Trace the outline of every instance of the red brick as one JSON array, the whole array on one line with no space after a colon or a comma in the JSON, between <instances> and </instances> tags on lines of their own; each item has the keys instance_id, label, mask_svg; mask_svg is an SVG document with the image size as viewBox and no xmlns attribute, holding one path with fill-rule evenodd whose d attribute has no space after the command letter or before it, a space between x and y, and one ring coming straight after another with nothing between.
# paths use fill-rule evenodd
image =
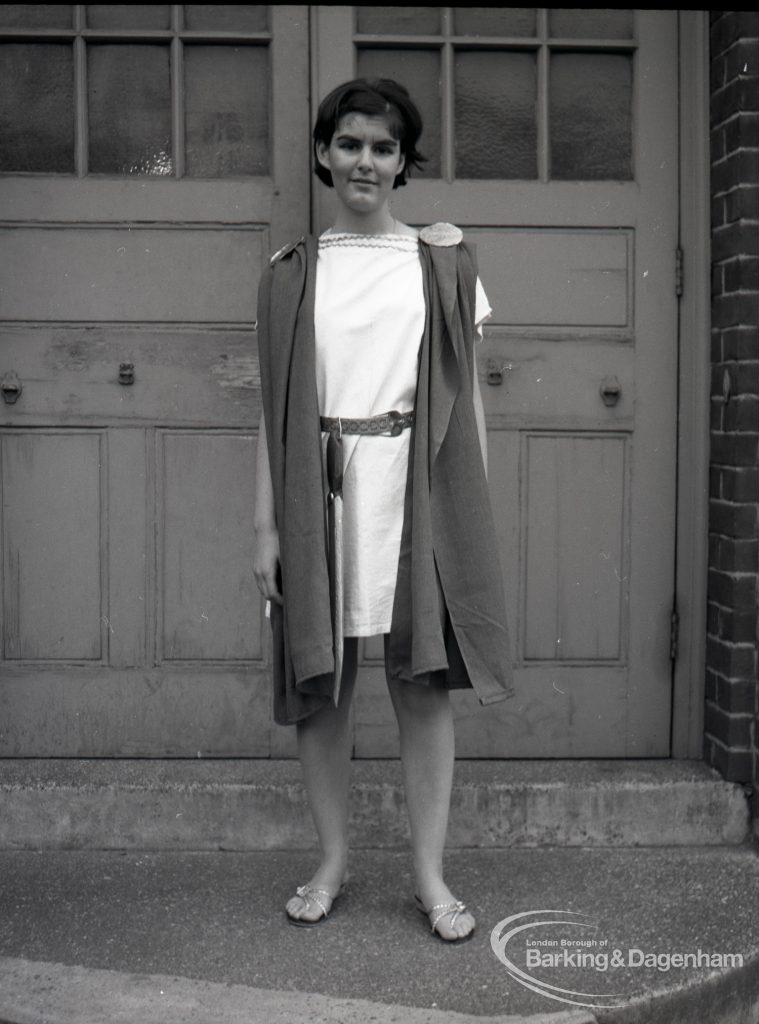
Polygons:
<instances>
[{"instance_id":1,"label":"red brick","mask_svg":"<svg viewBox=\"0 0 759 1024\"><path fill-rule=\"evenodd\" d=\"M759 66L759 39L751 39L744 33L719 59L723 59L725 63L725 81L728 82L735 78L742 77L756 80Z\"/></svg>"},{"instance_id":2,"label":"red brick","mask_svg":"<svg viewBox=\"0 0 759 1024\"><path fill-rule=\"evenodd\" d=\"M728 377L728 381L731 381L730 372L731 364L716 363L712 363L711 372L710 394L712 398L724 401L724 387L725 373Z\"/></svg>"},{"instance_id":3,"label":"red brick","mask_svg":"<svg viewBox=\"0 0 759 1024\"><path fill-rule=\"evenodd\" d=\"M740 362L751 360L759 360L759 326L740 325L721 330L723 357L725 362L735 361Z\"/></svg>"},{"instance_id":4,"label":"red brick","mask_svg":"<svg viewBox=\"0 0 759 1024\"><path fill-rule=\"evenodd\" d=\"M755 681L737 680L726 680L716 675L714 682L714 689L718 697L711 702L723 712L728 715L755 714L757 706L757 685Z\"/></svg>"},{"instance_id":5,"label":"red brick","mask_svg":"<svg viewBox=\"0 0 759 1024\"><path fill-rule=\"evenodd\" d=\"M748 682L754 684L756 677L756 648L753 640L744 644L737 644L712 636L707 636L707 665L715 672L727 680L732 680Z\"/></svg>"},{"instance_id":6,"label":"red brick","mask_svg":"<svg viewBox=\"0 0 759 1024\"><path fill-rule=\"evenodd\" d=\"M708 572L708 598L724 607L739 611L750 611L757 608L757 578L755 574L732 574L723 572L710 568Z\"/></svg>"},{"instance_id":7,"label":"red brick","mask_svg":"<svg viewBox=\"0 0 759 1024\"><path fill-rule=\"evenodd\" d=\"M721 262L737 255L759 255L759 233L756 229L757 225L752 222L748 223L744 220L728 222L724 227L715 229L712 234L712 261Z\"/></svg>"},{"instance_id":8,"label":"red brick","mask_svg":"<svg viewBox=\"0 0 759 1024\"><path fill-rule=\"evenodd\" d=\"M726 608L730 608L737 612L751 612L757 609L757 578L755 574L729 574L710 568L708 572L708 599ZM723 674L731 676L737 674L725 671Z\"/></svg>"},{"instance_id":9,"label":"red brick","mask_svg":"<svg viewBox=\"0 0 759 1024\"><path fill-rule=\"evenodd\" d=\"M719 55L729 48L739 39L759 36L759 18L754 11L726 11L723 16L710 24L710 47L712 55Z\"/></svg>"},{"instance_id":10,"label":"red brick","mask_svg":"<svg viewBox=\"0 0 759 1024\"><path fill-rule=\"evenodd\" d=\"M738 175L737 170L736 161L731 161L727 154L723 159L713 160L711 166L710 179L711 189L714 194L723 194L727 193L743 180Z\"/></svg>"},{"instance_id":11,"label":"red brick","mask_svg":"<svg viewBox=\"0 0 759 1024\"><path fill-rule=\"evenodd\" d=\"M729 371L732 393L743 395L759 395L759 360L753 359L729 365Z\"/></svg>"},{"instance_id":12,"label":"red brick","mask_svg":"<svg viewBox=\"0 0 759 1024\"><path fill-rule=\"evenodd\" d=\"M728 503L721 499L709 498L709 531L713 534L724 538L728 540L749 542L757 538L757 518L759 518L759 510L752 503L742 504ZM722 604L732 604L731 600L724 600ZM736 570L737 576L742 575Z\"/></svg>"},{"instance_id":13,"label":"red brick","mask_svg":"<svg viewBox=\"0 0 759 1024\"><path fill-rule=\"evenodd\" d=\"M711 122L714 128L729 120L731 116L741 111L756 111L759 98L757 96L756 79L748 76L740 76L727 82L725 86L712 93L711 100Z\"/></svg>"},{"instance_id":14,"label":"red brick","mask_svg":"<svg viewBox=\"0 0 759 1024\"><path fill-rule=\"evenodd\" d=\"M720 473L720 497L729 502L748 503L759 503L759 468L745 467L736 467L734 468L721 468Z\"/></svg>"},{"instance_id":15,"label":"red brick","mask_svg":"<svg viewBox=\"0 0 759 1024\"><path fill-rule=\"evenodd\" d=\"M710 334L710 340L711 362L715 364L723 362L723 335L727 332L717 328L712 328Z\"/></svg>"},{"instance_id":16,"label":"red brick","mask_svg":"<svg viewBox=\"0 0 759 1024\"><path fill-rule=\"evenodd\" d=\"M759 435L759 398L752 396L742 396L731 397L725 405L723 422L725 430L729 432L734 431Z\"/></svg>"},{"instance_id":17,"label":"red brick","mask_svg":"<svg viewBox=\"0 0 759 1024\"><path fill-rule=\"evenodd\" d=\"M712 322L715 327L723 329L752 323L759 319L759 295L752 292L734 292L730 294L725 294L713 297L712 308Z\"/></svg>"},{"instance_id":18,"label":"red brick","mask_svg":"<svg viewBox=\"0 0 759 1024\"><path fill-rule=\"evenodd\" d=\"M707 702L705 712L705 732L722 743L727 747L737 749L749 749L752 741L752 733L753 715L734 715L728 714L710 702Z\"/></svg>"},{"instance_id":19,"label":"red brick","mask_svg":"<svg viewBox=\"0 0 759 1024\"><path fill-rule=\"evenodd\" d=\"M723 196L718 196L712 195L711 200L711 224L712 228L722 226L726 221L726 198Z\"/></svg>"},{"instance_id":20,"label":"red brick","mask_svg":"<svg viewBox=\"0 0 759 1024\"><path fill-rule=\"evenodd\" d=\"M724 151L725 155L742 148L755 148L759 146L759 113L742 111L726 123L721 129L724 134ZM759 66L759 53L753 59L756 66ZM759 88L759 80L755 88Z\"/></svg>"},{"instance_id":21,"label":"red brick","mask_svg":"<svg viewBox=\"0 0 759 1024\"><path fill-rule=\"evenodd\" d=\"M716 674L707 668L705 675L705 699L718 704L719 678Z\"/></svg>"},{"instance_id":22,"label":"red brick","mask_svg":"<svg viewBox=\"0 0 759 1024\"><path fill-rule=\"evenodd\" d=\"M727 192L724 198L725 204L725 221L732 222L743 218L759 220L759 187L749 183L736 183L737 187Z\"/></svg>"},{"instance_id":23,"label":"red brick","mask_svg":"<svg viewBox=\"0 0 759 1024\"><path fill-rule=\"evenodd\" d=\"M717 613L717 631L715 635L720 639L730 641L737 644L756 644L759 639L757 627L757 614L756 609L742 612L734 612L728 609L718 608Z\"/></svg>"},{"instance_id":24,"label":"red brick","mask_svg":"<svg viewBox=\"0 0 759 1024\"><path fill-rule=\"evenodd\" d=\"M724 274L727 263L713 263L711 269L711 298L720 297L725 293L724 278Z\"/></svg>"},{"instance_id":25,"label":"red brick","mask_svg":"<svg viewBox=\"0 0 759 1024\"><path fill-rule=\"evenodd\" d=\"M753 755L751 749L741 750L734 750L730 749L713 737L705 736L704 741L704 760L717 770L727 781L740 782L751 782L753 777Z\"/></svg>"},{"instance_id":26,"label":"red brick","mask_svg":"<svg viewBox=\"0 0 759 1024\"><path fill-rule=\"evenodd\" d=\"M710 131L710 155L711 163L715 164L722 160L725 160L729 152L727 145L726 124L717 125Z\"/></svg>"},{"instance_id":27,"label":"red brick","mask_svg":"<svg viewBox=\"0 0 759 1024\"><path fill-rule=\"evenodd\" d=\"M740 255L720 265L723 271L723 279L724 293L737 292L743 290L756 293L757 311L759 313L759 256L744 256Z\"/></svg>"},{"instance_id":28,"label":"red brick","mask_svg":"<svg viewBox=\"0 0 759 1024\"><path fill-rule=\"evenodd\" d=\"M712 534L709 539L709 563L712 568L725 572L759 573L759 539L755 538L744 540L737 540Z\"/></svg>"},{"instance_id":29,"label":"red brick","mask_svg":"<svg viewBox=\"0 0 759 1024\"><path fill-rule=\"evenodd\" d=\"M710 431L713 433L722 433L724 430L724 401L721 396L712 398L710 405Z\"/></svg>"},{"instance_id":30,"label":"red brick","mask_svg":"<svg viewBox=\"0 0 759 1024\"><path fill-rule=\"evenodd\" d=\"M723 498L722 489L722 467L710 466L709 473L709 493L710 497L720 501ZM714 566L717 568L723 568L720 566Z\"/></svg>"},{"instance_id":31,"label":"red brick","mask_svg":"<svg viewBox=\"0 0 759 1024\"><path fill-rule=\"evenodd\" d=\"M747 435L721 433L711 435L711 461L718 465L747 466L756 466L759 455L759 445L755 436ZM731 536L735 534L725 534Z\"/></svg>"}]
</instances>

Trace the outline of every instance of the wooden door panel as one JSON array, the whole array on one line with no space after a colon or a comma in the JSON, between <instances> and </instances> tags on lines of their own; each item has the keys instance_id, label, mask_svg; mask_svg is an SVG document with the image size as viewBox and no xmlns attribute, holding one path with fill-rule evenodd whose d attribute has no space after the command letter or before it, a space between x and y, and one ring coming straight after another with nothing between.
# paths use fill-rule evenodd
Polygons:
<instances>
[{"instance_id":1,"label":"wooden door panel","mask_svg":"<svg viewBox=\"0 0 759 1024\"><path fill-rule=\"evenodd\" d=\"M125 225L117 227L55 227L0 230L0 244L6 256L0 264L0 317L7 320L137 322L250 323L255 317L255 299L259 270L270 249L269 233L253 227L208 226L198 229L183 226L151 227Z\"/></svg>"},{"instance_id":2,"label":"wooden door panel","mask_svg":"<svg viewBox=\"0 0 759 1024\"><path fill-rule=\"evenodd\" d=\"M0 748L4 757L156 757L174 757L237 756L268 757L271 751L271 686L268 672L260 673L242 665L222 672L214 665L146 668L127 670L86 666L23 665L5 662L0 697Z\"/></svg>"},{"instance_id":3,"label":"wooden door panel","mask_svg":"<svg viewBox=\"0 0 759 1024\"><path fill-rule=\"evenodd\" d=\"M619 662L625 659L624 612L628 581L627 490L626 439L620 436L564 435L527 434L523 439L524 485L522 500L524 629L521 656L525 662L583 662L589 667L598 662Z\"/></svg>"},{"instance_id":4,"label":"wooden door panel","mask_svg":"<svg viewBox=\"0 0 759 1024\"><path fill-rule=\"evenodd\" d=\"M13 324L2 331L2 363L4 371L14 370L24 390L15 405L0 408L6 423L17 425L94 424L110 423L126 428L166 423L191 426L220 425L251 428L260 415L260 381L256 337L249 324L229 331L183 324L172 328L153 325L30 326ZM132 386L119 383L121 363L133 366L134 382Z\"/></svg>"},{"instance_id":5,"label":"wooden door panel","mask_svg":"<svg viewBox=\"0 0 759 1024\"><path fill-rule=\"evenodd\" d=\"M102 658L102 599L101 544L102 526L101 477L101 434L26 432L2 436L2 489L4 658L13 661L90 661Z\"/></svg>"},{"instance_id":6,"label":"wooden door panel","mask_svg":"<svg viewBox=\"0 0 759 1024\"><path fill-rule=\"evenodd\" d=\"M510 331L486 327L485 339L477 348L478 373L489 426L493 429L565 428L570 429L633 429L636 392L635 352L633 347L602 334L586 336L579 345L576 331L558 332L550 339L541 332ZM620 389L616 404L607 407L601 396L601 387L614 378Z\"/></svg>"},{"instance_id":7,"label":"wooden door panel","mask_svg":"<svg viewBox=\"0 0 759 1024\"><path fill-rule=\"evenodd\" d=\"M255 503L255 435L160 432L157 437L158 450L157 537L157 594L161 595L156 658L158 663L178 661L264 662L264 643L260 628L262 607L253 576L254 541L249 514Z\"/></svg>"},{"instance_id":8,"label":"wooden door panel","mask_svg":"<svg viewBox=\"0 0 759 1024\"><path fill-rule=\"evenodd\" d=\"M481 275L493 309L491 324L561 327L622 328L631 327L632 255L634 239L630 231L518 229L491 230L473 229L466 234L477 246Z\"/></svg>"}]
</instances>

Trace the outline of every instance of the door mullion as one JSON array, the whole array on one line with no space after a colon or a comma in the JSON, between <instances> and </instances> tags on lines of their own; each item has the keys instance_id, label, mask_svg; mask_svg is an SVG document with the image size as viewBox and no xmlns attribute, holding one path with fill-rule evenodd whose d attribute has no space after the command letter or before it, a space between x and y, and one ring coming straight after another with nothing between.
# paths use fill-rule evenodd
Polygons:
<instances>
[{"instance_id":1,"label":"door mullion","mask_svg":"<svg viewBox=\"0 0 759 1024\"><path fill-rule=\"evenodd\" d=\"M184 102L183 43L179 36L183 26L183 14L181 5L172 5L171 22L173 37L171 44L171 83L172 105L172 141L174 176L182 179L185 174L185 139Z\"/></svg>"},{"instance_id":2,"label":"door mullion","mask_svg":"<svg viewBox=\"0 0 759 1024\"><path fill-rule=\"evenodd\" d=\"M87 57L86 44L82 34L85 24L85 6L76 4L73 9L75 36L73 43L75 131L75 170L78 177L86 177L88 170L88 136Z\"/></svg>"},{"instance_id":3,"label":"door mullion","mask_svg":"<svg viewBox=\"0 0 759 1024\"><path fill-rule=\"evenodd\" d=\"M538 28L539 45L537 59L537 158L538 181L548 183L550 170L549 105L549 78L550 70L549 63L550 59L548 45L548 9L538 9Z\"/></svg>"},{"instance_id":4,"label":"door mullion","mask_svg":"<svg viewBox=\"0 0 759 1024\"><path fill-rule=\"evenodd\" d=\"M451 8L445 7L441 9L443 40L441 53L442 105L442 130L441 176L445 182L453 182L455 173L455 56L453 46L450 40L453 33L453 13Z\"/></svg>"}]
</instances>

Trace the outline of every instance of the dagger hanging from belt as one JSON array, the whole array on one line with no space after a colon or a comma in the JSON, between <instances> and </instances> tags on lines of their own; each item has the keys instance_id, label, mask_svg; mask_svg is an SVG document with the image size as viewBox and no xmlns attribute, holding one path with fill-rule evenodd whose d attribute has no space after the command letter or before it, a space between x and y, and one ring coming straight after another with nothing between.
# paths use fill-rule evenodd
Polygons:
<instances>
[{"instance_id":1,"label":"dagger hanging from belt","mask_svg":"<svg viewBox=\"0 0 759 1024\"><path fill-rule=\"evenodd\" d=\"M334 663L333 702L336 707L339 701L343 660L343 620L344 598L343 555L343 453L342 430L339 426L337 431L330 429L327 444L327 474L328 492L327 501L329 548L330 601L333 637Z\"/></svg>"}]
</instances>

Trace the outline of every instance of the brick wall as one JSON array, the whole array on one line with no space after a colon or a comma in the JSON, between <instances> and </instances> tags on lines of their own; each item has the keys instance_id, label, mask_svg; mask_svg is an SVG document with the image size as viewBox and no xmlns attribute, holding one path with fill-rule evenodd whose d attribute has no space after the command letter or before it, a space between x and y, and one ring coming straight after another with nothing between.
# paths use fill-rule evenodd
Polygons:
<instances>
[{"instance_id":1,"label":"brick wall","mask_svg":"<svg viewBox=\"0 0 759 1024\"><path fill-rule=\"evenodd\" d=\"M712 352L709 588L705 728L705 758L730 780L755 784L754 811L759 818L759 538L759 16L749 11L710 12L712 198Z\"/></svg>"}]
</instances>

